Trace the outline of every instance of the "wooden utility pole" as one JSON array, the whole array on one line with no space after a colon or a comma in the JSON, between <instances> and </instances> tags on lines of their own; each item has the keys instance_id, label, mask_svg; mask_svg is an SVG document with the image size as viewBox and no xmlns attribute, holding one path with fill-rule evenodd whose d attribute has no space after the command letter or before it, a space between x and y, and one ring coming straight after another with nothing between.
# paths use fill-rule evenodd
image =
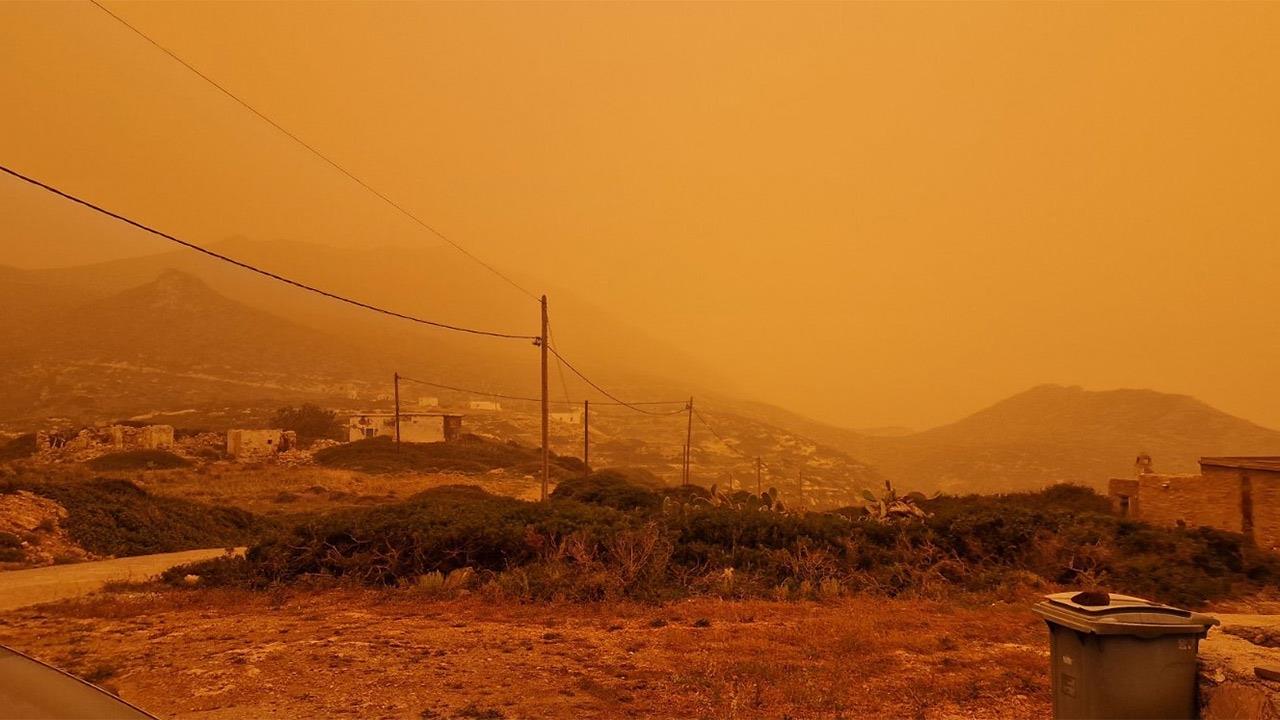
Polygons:
<instances>
[{"instance_id":1,"label":"wooden utility pole","mask_svg":"<svg viewBox=\"0 0 1280 720\"><path fill-rule=\"evenodd\" d=\"M583 462L584 466L584 475L590 474L589 455L589 400L584 400L583 407L584 448Z\"/></svg>"},{"instance_id":2,"label":"wooden utility pole","mask_svg":"<svg viewBox=\"0 0 1280 720\"><path fill-rule=\"evenodd\" d=\"M687 431L685 449L685 454L683 478L683 484L687 486L690 482L691 450L691 438L693 410L693 398L690 397L687 407Z\"/></svg>"},{"instance_id":3,"label":"wooden utility pole","mask_svg":"<svg viewBox=\"0 0 1280 720\"><path fill-rule=\"evenodd\" d=\"M395 433L396 451L399 452L401 439L400 426L400 403L399 376L397 371L393 376L394 382L395 421Z\"/></svg>"},{"instance_id":4,"label":"wooden utility pole","mask_svg":"<svg viewBox=\"0 0 1280 720\"><path fill-rule=\"evenodd\" d=\"M762 494L761 478L761 460L758 456L756 459L757 489L757 494L760 495Z\"/></svg>"},{"instance_id":5,"label":"wooden utility pole","mask_svg":"<svg viewBox=\"0 0 1280 720\"><path fill-rule=\"evenodd\" d=\"M547 500L549 489L549 422L548 377L548 325L547 298L545 294L540 298L541 312L541 333L540 338L541 360L541 428L542 450L542 465L541 500Z\"/></svg>"}]
</instances>

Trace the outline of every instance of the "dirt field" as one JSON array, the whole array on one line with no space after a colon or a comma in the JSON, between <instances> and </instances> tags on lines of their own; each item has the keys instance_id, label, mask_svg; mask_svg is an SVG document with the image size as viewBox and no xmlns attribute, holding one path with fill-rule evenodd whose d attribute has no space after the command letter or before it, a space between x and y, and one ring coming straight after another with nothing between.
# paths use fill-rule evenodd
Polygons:
<instances>
[{"instance_id":1,"label":"dirt field","mask_svg":"<svg viewBox=\"0 0 1280 720\"><path fill-rule=\"evenodd\" d=\"M237 507L264 515L325 511L346 507L366 506L398 501L429 488L452 484L478 485L490 492L530 500L539 499L540 485L536 478L500 470L476 475L409 473L380 475L312 466L293 467L273 464L251 465L223 462L196 469L126 473L96 473L102 476L121 477L138 483L150 492L220 505Z\"/></svg>"},{"instance_id":2,"label":"dirt field","mask_svg":"<svg viewBox=\"0 0 1280 720\"><path fill-rule=\"evenodd\" d=\"M1009 718L1045 717L1049 713L1044 628L1023 604L950 607L932 602L857 598L822 604L695 600L666 605L512 605L474 599L430 600L413 591L326 590L313 593L259 594L211 590L112 593L0 615L0 642L98 682L163 717L200 718L284 717L505 718L651 717L656 718L821 718L840 717Z\"/></svg>"}]
</instances>

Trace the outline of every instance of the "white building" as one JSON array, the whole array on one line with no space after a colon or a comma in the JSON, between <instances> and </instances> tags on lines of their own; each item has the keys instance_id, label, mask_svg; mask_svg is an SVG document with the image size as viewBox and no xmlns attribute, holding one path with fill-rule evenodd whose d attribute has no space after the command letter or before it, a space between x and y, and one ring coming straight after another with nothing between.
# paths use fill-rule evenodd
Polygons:
<instances>
[{"instance_id":1,"label":"white building","mask_svg":"<svg viewBox=\"0 0 1280 720\"><path fill-rule=\"evenodd\" d=\"M551 421L560 422L568 424L581 425L583 418L583 414L581 410L572 410L574 411L556 412L550 412L549 417Z\"/></svg>"},{"instance_id":2,"label":"white building","mask_svg":"<svg viewBox=\"0 0 1280 720\"><path fill-rule=\"evenodd\" d=\"M400 439L404 442L452 442L461 435L462 415L442 413L401 413L399 417L400 429ZM349 416L348 421L348 439L354 441L376 437L396 438L396 414L387 412L372 412Z\"/></svg>"},{"instance_id":3,"label":"white building","mask_svg":"<svg viewBox=\"0 0 1280 720\"><path fill-rule=\"evenodd\" d=\"M469 408L473 410L494 411L500 411L502 408L499 402L492 400L471 400L469 403Z\"/></svg>"}]
</instances>

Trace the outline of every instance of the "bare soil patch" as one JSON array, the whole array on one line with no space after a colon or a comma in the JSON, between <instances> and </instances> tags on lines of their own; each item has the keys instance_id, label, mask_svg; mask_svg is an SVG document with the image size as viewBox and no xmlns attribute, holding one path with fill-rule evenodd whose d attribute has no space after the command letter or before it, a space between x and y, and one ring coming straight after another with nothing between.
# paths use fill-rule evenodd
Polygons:
<instances>
[{"instance_id":1,"label":"bare soil patch","mask_svg":"<svg viewBox=\"0 0 1280 720\"><path fill-rule=\"evenodd\" d=\"M1020 718L1049 715L1044 626L1020 604L951 605L927 601L858 597L828 603L697 600L668 604L509 604L472 599L432 600L415 591L336 590L253 593L224 590L177 590L120 592L0 615L0 642L113 688L123 697L166 718L276 717L531 718L620 717L688 718L823 717Z\"/></svg>"}]
</instances>

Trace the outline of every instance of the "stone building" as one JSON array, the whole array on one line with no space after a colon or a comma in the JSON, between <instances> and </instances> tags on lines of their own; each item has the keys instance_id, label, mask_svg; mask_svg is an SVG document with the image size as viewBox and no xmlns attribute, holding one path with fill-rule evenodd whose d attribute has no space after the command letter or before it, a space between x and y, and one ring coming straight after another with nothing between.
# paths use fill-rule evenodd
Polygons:
<instances>
[{"instance_id":1,"label":"stone building","mask_svg":"<svg viewBox=\"0 0 1280 720\"><path fill-rule=\"evenodd\" d=\"M125 425L114 425L109 428L112 444L118 449L173 449L175 442L175 431L172 425L150 425L138 427Z\"/></svg>"},{"instance_id":2,"label":"stone building","mask_svg":"<svg viewBox=\"0 0 1280 720\"><path fill-rule=\"evenodd\" d=\"M175 429L169 425L150 425L144 426L115 424L117 425L103 425L77 430L42 430L36 432L37 460L45 462L86 461L109 453L138 450L172 450L175 444Z\"/></svg>"},{"instance_id":3,"label":"stone building","mask_svg":"<svg viewBox=\"0 0 1280 720\"><path fill-rule=\"evenodd\" d=\"M1158 524L1195 527L1204 526L1243 534L1263 548L1280 548L1280 456L1257 457L1204 457L1200 459L1201 473L1192 475L1163 474L1152 471L1149 460L1145 464L1141 462L1134 478L1112 478L1109 484L1109 493L1114 509L1123 516Z\"/></svg>"},{"instance_id":4,"label":"stone building","mask_svg":"<svg viewBox=\"0 0 1280 720\"><path fill-rule=\"evenodd\" d=\"M404 442L453 442L461 435L462 415L443 413L401 413L399 417L400 427L400 439ZM376 437L389 437L394 439L396 435L396 417L395 413L379 412L372 412L349 416L348 422L348 439L352 441Z\"/></svg>"},{"instance_id":5,"label":"stone building","mask_svg":"<svg viewBox=\"0 0 1280 720\"><path fill-rule=\"evenodd\" d=\"M276 454L290 450L297 447L297 437L295 432L277 429L234 429L227 432L226 453L236 459L244 461L269 459Z\"/></svg>"}]
</instances>

